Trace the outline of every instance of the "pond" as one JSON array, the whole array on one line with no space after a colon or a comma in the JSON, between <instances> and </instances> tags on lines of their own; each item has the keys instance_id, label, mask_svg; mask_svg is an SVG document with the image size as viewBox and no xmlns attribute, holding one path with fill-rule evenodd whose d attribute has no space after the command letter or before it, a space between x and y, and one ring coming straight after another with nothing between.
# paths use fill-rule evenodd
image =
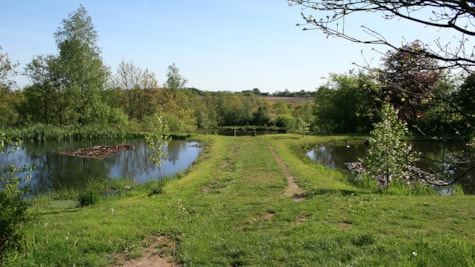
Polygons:
<instances>
[{"instance_id":1,"label":"pond","mask_svg":"<svg viewBox=\"0 0 475 267\"><path fill-rule=\"evenodd\" d=\"M428 171L440 173L444 173L444 181L452 181L457 178L457 183L462 186L465 194L475 194L475 168L473 168L475 149L468 147L462 142L436 143L438 142L417 142L413 144L415 150L421 152L421 159L416 165L421 168ZM348 145L342 144L320 145L313 149L307 152L307 156L316 162L324 165L330 168L344 171L348 171L345 163L360 161L360 159L366 157L367 147L364 143L357 143ZM451 186L442 186L435 188L443 193L450 192ZM465 164L460 163L465 162Z\"/></svg>"},{"instance_id":2,"label":"pond","mask_svg":"<svg viewBox=\"0 0 475 267\"><path fill-rule=\"evenodd\" d=\"M160 173L165 177L184 171L192 164L199 155L202 149L198 143L179 140L171 141L167 147L168 155L160 169L149 159L147 146L145 140L98 140L65 142L23 143L18 150L8 155L0 154L0 165L2 169L8 162L12 162L19 166L36 164L37 168L32 173L31 183L33 194L43 193L63 188L82 188L89 180L108 179L126 179L138 183L143 183L152 179L160 179ZM135 147L135 149L126 150L104 159L82 158L61 154L61 152L101 145L118 145L127 144Z\"/></svg>"}]
</instances>

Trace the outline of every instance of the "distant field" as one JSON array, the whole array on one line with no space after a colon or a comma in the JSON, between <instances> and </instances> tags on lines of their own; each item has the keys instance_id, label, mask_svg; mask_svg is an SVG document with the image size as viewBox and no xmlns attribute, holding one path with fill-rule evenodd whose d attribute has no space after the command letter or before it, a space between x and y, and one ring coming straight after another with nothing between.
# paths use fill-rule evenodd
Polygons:
<instances>
[{"instance_id":1,"label":"distant field","mask_svg":"<svg viewBox=\"0 0 475 267\"><path fill-rule=\"evenodd\" d=\"M291 103L299 103L315 101L313 97L288 97L270 96L262 96L262 98L272 102L277 102L279 101Z\"/></svg>"}]
</instances>

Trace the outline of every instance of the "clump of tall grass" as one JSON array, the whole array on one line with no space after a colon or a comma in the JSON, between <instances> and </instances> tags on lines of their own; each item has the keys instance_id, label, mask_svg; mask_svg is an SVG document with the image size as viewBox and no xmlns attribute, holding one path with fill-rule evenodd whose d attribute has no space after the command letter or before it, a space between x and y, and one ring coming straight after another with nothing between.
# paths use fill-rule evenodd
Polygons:
<instances>
[{"instance_id":1,"label":"clump of tall grass","mask_svg":"<svg viewBox=\"0 0 475 267\"><path fill-rule=\"evenodd\" d=\"M352 178L352 183L359 187L364 188L376 193L378 192L383 194L394 195L412 195L416 196L429 195L438 195L437 191L430 185L420 182L415 182L408 184L398 179L394 179L389 185L388 187L382 187L378 184L376 180L366 175L362 175L357 178ZM456 193L460 195L460 192ZM463 189L462 192L463 195Z\"/></svg>"},{"instance_id":2,"label":"clump of tall grass","mask_svg":"<svg viewBox=\"0 0 475 267\"><path fill-rule=\"evenodd\" d=\"M97 203L100 201L101 197L96 191L92 189L88 189L79 193L78 200L80 207L83 207L96 204Z\"/></svg>"},{"instance_id":3,"label":"clump of tall grass","mask_svg":"<svg viewBox=\"0 0 475 267\"><path fill-rule=\"evenodd\" d=\"M415 182L411 184L410 185L400 180L395 179L388 187L382 189L382 192L386 194L397 195L436 195L437 193L435 189L430 185L425 184L420 182Z\"/></svg>"},{"instance_id":4,"label":"clump of tall grass","mask_svg":"<svg viewBox=\"0 0 475 267\"><path fill-rule=\"evenodd\" d=\"M123 138L127 137L127 131L122 127L118 127L114 125L82 125L60 126L41 124L32 124L19 128L7 129L5 132L7 136L19 138L25 141L30 142L61 141L83 140L96 139L110 139Z\"/></svg>"}]
</instances>

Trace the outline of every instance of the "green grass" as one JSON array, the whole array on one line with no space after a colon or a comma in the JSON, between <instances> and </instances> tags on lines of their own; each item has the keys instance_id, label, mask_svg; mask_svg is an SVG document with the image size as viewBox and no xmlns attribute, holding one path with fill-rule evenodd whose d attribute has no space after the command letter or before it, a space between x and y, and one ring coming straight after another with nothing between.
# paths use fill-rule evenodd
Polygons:
<instances>
[{"instance_id":1,"label":"green grass","mask_svg":"<svg viewBox=\"0 0 475 267\"><path fill-rule=\"evenodd\" d=\"M297 135L269 135L249 137L195 136L206 145L204 152L187 173L166 183L152 182L145 185L134 185L126 191L120 186L114 187L122 193L104 198L94 204L79 208L71 202L75 197L56 196L38 198L32 210L36 217L28 233L29 250L21 255L10 255L8 266L105 266L124 263L116 255L121 254L130 259L143 256L143 241L153 236L166 236L176 244L169 252L178 264L196 266L395 266L475 266L475 213L474 196L454 196L381 194L353 185L342 173L328 169L307 159L302 150L312 144L329 142L333 140L352 141L345 137L301 137ZM283 194L287 183L285 173L290 174L305 191L305 199L297 202ZM285 172L271 154L271 148L287 167Z\"/></svg>"}]
</instances>

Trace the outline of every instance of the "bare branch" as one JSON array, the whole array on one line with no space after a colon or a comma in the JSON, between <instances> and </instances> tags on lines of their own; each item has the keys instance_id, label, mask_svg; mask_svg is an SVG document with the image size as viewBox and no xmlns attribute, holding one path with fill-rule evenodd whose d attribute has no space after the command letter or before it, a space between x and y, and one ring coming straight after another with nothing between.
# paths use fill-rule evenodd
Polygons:
<instances>
[{"instance_id":1,"label":"bare branch","mask_svg":"<svg viewBox=\"0 0 475 267\"><path fill-rule=\"evenodd\" d=\"M405 0L385 0L375 1L353 0L342 0L338 1L330 0L317 1L311 0L288 0L290 5L297 5L302 7L302 17L305 23L298 26L305 26L304 30L319 30L328 36L338 37L356 43L387 46L392 49L397 49L401 45L392 43L385 38L383 34L374 30L366 25L361 26L363 32L367 34L370 38L364 39L345 30L345 18L357 14L380 14L384 20L398 19L413 22L430 28L451 30L455 33L457 42L442 44L440 38L434 37L435 50L426 44L421 52L423 56L445 62L444 68L460 68L472 72L475 66L474 47L469 46L469 37L475 36L475 1L457 0L444 1L440 0L419 0L415 1Z\"/></svg>"}]
</instances>

